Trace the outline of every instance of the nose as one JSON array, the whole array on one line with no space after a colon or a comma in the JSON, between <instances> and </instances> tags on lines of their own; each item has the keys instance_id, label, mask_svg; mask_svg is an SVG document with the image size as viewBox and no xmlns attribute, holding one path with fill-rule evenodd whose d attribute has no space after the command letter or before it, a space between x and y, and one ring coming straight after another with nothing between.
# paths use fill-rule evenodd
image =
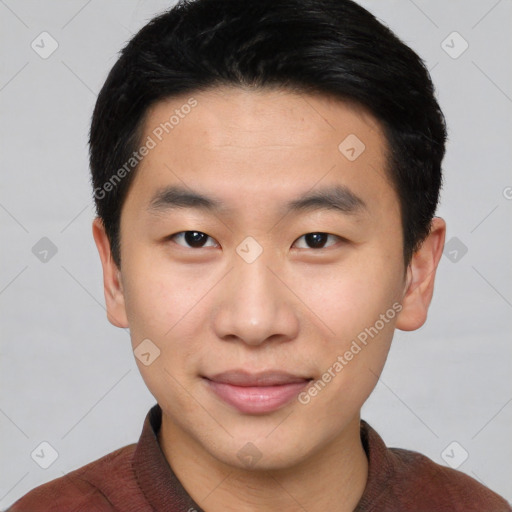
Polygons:
<instances>
[{"instance_id":1,"label":"nose","mask_svg":"<svg viewBox=\"0 0 512 512\"><path fill-rule=\"evenodd\" d=\"M248 263L241 259L235 262L235 267L226 277L225 285L217 298L213 322L215 331L218 337L226 341L238 341L252 346L256 346L271 341L284 341L293 339L297 336L299 328L299 322L297 306L297 299L286 285L286 277L262 256L255 261Z\"/></svg>"}]
</instances>

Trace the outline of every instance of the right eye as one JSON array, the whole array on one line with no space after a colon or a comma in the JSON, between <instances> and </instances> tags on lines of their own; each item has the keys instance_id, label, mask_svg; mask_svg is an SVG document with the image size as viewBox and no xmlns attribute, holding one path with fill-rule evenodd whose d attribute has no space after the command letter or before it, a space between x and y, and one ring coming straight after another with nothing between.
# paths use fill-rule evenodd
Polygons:
<instances>
[{"instance_id":1,"label":"right eye","mask_svg":"<svg viewBox=\"0 0 512 512\"><path fill-rule=\"evenodd\" d=\"M168 240L181 240L185 242L188 246L179 242L175 242L179 245L186 248L198 249L206 247L205 243L208 239L215 240L206 234L202 232L196 231L184 231L173 234L167 237Z\"/></svg>"}]
</instances>

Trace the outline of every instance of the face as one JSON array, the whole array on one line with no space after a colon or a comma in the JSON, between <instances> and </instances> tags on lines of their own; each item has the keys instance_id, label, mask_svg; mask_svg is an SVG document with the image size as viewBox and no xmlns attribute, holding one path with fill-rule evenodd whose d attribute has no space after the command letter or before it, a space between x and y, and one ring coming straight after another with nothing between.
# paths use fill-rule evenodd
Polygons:
<instances>
[{"instance_id":1,"label":"face","mask_svg":"<svg viewBox=\"0 0 512 512\"><path fill-rule=\"evenodd\" d=\"M386 141L376 120L361 109L324 97L277 91L250 91L225 87L159 103L148 112L142 141L149 149L141 162L122 209L120 234L122 266L119 273L111 272L107 302L110 320L118 326L129 326L140 372L163 411L165 422L215 459L236 467L245 464L244 451L255 451L263 468L288 467L326 447L359 419L359 410L376 384L386 358L397 322L403 314L413 275L404 268L399 200L386 174Z\"/></svg>"}]
</instances>

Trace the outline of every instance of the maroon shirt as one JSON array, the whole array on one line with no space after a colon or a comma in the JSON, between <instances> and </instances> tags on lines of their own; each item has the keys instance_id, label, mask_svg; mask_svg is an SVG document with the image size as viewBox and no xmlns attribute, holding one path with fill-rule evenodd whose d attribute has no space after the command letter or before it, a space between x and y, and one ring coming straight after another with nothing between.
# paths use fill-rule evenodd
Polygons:
<instances>
[{"instance_id":1,"label":"maroon shirt","mask_svg":"<svg viewBox=\"0 0 512 512\"><path fill-rule=\"evenodd\" d=\"M145 512L155 511L178 512L203 512L187 493L167 462L156 438L161 424L161 408L155 404L146 417L139 442L119 449L62 477L35 488L10 507L7 512L113 512ZM511 512L512 508L505 500L464 473L439 465L417 452L394 448L388 449L381 438L365 421L361 419L361 439L369 461L367 485L355 512Z\"/></svg>"}]
</instances>

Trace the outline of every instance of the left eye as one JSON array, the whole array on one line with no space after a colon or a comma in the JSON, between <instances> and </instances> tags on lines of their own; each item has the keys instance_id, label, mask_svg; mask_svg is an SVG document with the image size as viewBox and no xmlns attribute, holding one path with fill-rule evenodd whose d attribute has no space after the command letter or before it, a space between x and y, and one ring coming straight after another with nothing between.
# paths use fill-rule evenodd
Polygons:
<instances>
[{"instance_id":1,"label":"left eye","mask_svg":"<svg viewBox=\"0 0 512 512\"><path fill-rule=\"evenodd\" d=\"M170 236L169 240L183 240L187 245L177 242L180 245L191 248L200 248L207 247L206 242L209 239L213 241L215 240L205 233L196 231L183 231ZM300 247L298 248L315 249L321 249L325 248L326 242L329 237L340 239L338 236L321 232L315 232L306 234L298 238L295 243L296 245L302 238L309 247ZM215 242L213 245L208 245L215 247Z\"/></svg>"},{"instance_id":2,"label":"left eye","mask_svg":"<svg viewBox=\"0 0 512 512\"><path fill-rule=\"evenodd\" d=\"M311 249L320 249L324 248L326 241L329 237L333 237L337 239L341 239L338 236L326 233L318 232L313 233L309 233L302 236L297 240L305 239L303 240L312 247L304 247ZM335 244L330 244L333 245Z\"/></svg>"}]
</instances>

